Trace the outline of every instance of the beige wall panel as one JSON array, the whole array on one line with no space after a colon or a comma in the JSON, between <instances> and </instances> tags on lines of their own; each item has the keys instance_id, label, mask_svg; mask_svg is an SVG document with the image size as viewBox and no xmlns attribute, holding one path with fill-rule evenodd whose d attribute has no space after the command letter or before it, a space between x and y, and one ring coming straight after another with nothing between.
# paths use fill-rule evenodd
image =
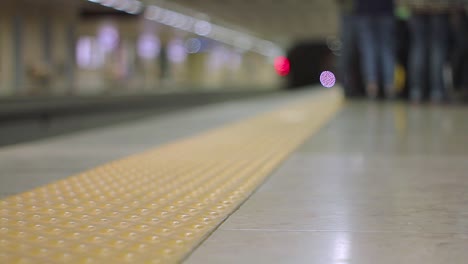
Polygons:
<instances>
[{"instance_id":1,"label":"beige wall panel","mask_svg":"<svg viewBox=\"0 0 468 264\"><path fill-rule=\"evenodd\" d=\"M12 49L12 34L11 27L12 29L11 17L4 12L0 11L0 96L6 96L12 94L12 74L13 60L11 51Z\"/></svg>"},{"instance_id":2,"label":"beige wall panel","mask_svg":"<svg viewBox=\"0 0 468 264\"><path fill-rule=\"evenodd\" d=\"M14 65L14 57L15 49L13 41L13 19L17 14L21 19L21 32L22 50L21 59L24 64L24 77L22 81L23 86L18 88L18 93L23 95L45 93L62 93L64 88L60 77L57 77L58 68L58 64L66 62L69 58L66 44L64 24L76 22L78 11L75 1L66 0L53 2L49 1L2 0L2 7L0 10L0 65L1 69L0 76L0 95L13 95L15 70ZM51 65L47 64L45 58L44 25L46 17L50 18L51 52ZM48 79L43 77L48 75Z\"/></svg>"},{"instance_id":3,"label":"beige wall panel","mask_svg":"<svg viewBox=\"0 0 468 264\"><path fill-rule=\"evenodd\" d=\"M10 96L15 93L14 88L14 56L13 33L13 19L16 14L15 8L13 4L7 2L3 4L0 10L0 68L0 96Z\"/></svg>"},{"instance_id":4,"label":"beige wall panel","mask_svg":"<svg viewBox=\"0 0 468 264\"><path fill-rule=\"evenodd\" d=\"M54 78L52 84L53 94L64 94L68 88L66 81L66 64L68 56L67 52L66 31L67 30L66 25L68 21L62 17L58 17L51 20L52 29L52 33L51 31L52 38L51 42L53 47L52 52L52 60L53 74Z\"/></svg>"},{"instance_id":5,"label":"beige wall panel","mask_svg":"<svg viewBox=\"0 0 468 264\"><path fill-rule=\"evenodd\" d=\"M44 92L41 90L47 87L41 87L40 80L44 70L46 69L42 59L43 53L43 44L41 20L39 14L29 14L23 18L23 60L25 69L23 93L33 93Z\"/></svg>"}]
</instances>

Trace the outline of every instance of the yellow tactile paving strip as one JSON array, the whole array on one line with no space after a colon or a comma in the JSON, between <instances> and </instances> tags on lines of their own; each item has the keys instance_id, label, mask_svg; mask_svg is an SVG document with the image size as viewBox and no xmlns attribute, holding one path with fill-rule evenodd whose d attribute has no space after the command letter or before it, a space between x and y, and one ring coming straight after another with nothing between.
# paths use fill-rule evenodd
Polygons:
<instances>
[{"instance_id":1,"label":"yellow tactile paving strip","mask_svg":"<svg viewBox=\"0 0 468 264\"><path fill-rule=\"evenodd\" d=\"M258 187L275 167L315 131L334 115L340 107L342 98L338 90L323 90L275 112L265 114L197 136L101 166L72 177L0 201L0 263L176 263L181 261Z\"/></svg>"}]
</instances>

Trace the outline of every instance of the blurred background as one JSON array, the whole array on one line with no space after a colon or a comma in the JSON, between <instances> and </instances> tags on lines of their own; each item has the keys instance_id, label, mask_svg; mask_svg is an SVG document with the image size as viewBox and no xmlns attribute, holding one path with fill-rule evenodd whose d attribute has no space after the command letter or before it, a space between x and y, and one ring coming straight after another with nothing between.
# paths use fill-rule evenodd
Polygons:
<instances>
[{"instance_id":1,"label":"blurred background","mask_svg":"<svg viewBox=\"0 0 468 264\"><path fill-rule=\"evenodd\" d=\"M466 86L466 43L467 26L466 19L467 0L438 1L434 0L387 0L368 8L365 0L306 1L292 0L279 3L268 0L252 0L247 3L233 0L216 1L198 0L2 0L0 15L0 98L40 96L165 93L179 91L247 90L293 88L319 83L320 72L330 70L336 73L349 95L363 95L364 91L360 63L364 50L359 55L359 27L349 17L366 15L366 12L377 16L383 2L389 2L396 25L393 36L396 61L395 70L395 87L399 95L406 96L408 80L407 68L412 36L407 22L421 14L451 13L450 24L443 30L449 33L447 59L451 60L443 79L449 88L463 90L459 86ZM351 66L338 67L343 55ZM431 35L430 28L423 35Z\"/></svg>"},{"instance_id":2,"label":"blurred background","mask_svg":"<svg viewBox=\"0 0 468 264\"><path fill-rule=\"evenodd\" d=\"M369 69L376 69L374 75L386 76L385 96L407 99L412 89L414 102L430 97L435 100L468 98L468 40L467 0L387 0L383 1L357 0L319 0L307 1L293 0L278 2L267 0L237 1L182 0L2 0L0 11L0 122L7 137L22 137L16 131L51 131L50 120L62 117L72 131L82 124L69 116L77 116L90 122L89 113L111 113L147 110L157 107L167 109L301 88L319 87L321 71L334 72L347 97L361 97L374 95L377 85L382 85L382 81L369 80ZM375 58L380 58L383 54L387 54L382 69ZM112 119L107 116L93 125ZM5 129L6 124L14 130Z\"/></svg>"},{"instance_id":3,"label":"blurred background","mask_svg":"<svg viewBox=\"0 0 468 264\"><path fill-rule=\"evenodd\" d=\"M0 203L0 263L42 263L65 260L139 263L135 259L167 260L211 235L195 256L202 263L374 263L377 257L383 263L467 263L468 255L468 152L468 110L461 104L468 101L468 0L18 0L0 0L0 197L10 197ZM236 207L274 170L265 188L259 188L244 206ZM71 176L78 176L19 196L11 196ZM213 227L226 219L218 235ZM161 152L145 152L150 148L161 146ZM84 171L107 163L90 173ZM343 104L342 92L349 100Z\"/></svg>"},{"instance_id":4,"label":"blurred background","mask_svg":"<svg viewBox=\"0 0 468 264\"><path fill-rule=\"evenodd\" d=\"M248 3L233 0L219 1L199 0L195 1L181 0L172 1L152 0L1 0L0 16L0 145L14 143L102 125L148 115L204 104L281 92L290 89L318 84L321 70L335 70L340 48L338 7L334 1L295 1L280 3L263 0L255 0Z\"/></svg>"},{"instance_id":5,"label":"blurred background","mask_svg":"<svg viewBox=\"0 0 468 264\"><path fill-rule=\"evenodd\" d=\"M272 89L310 84L311 80L301 76L291 82L286 79L289 72L277 72L274 68L274 59L286 54L296 46L298 50L306 48L312 71L330 67L335 63L326 44L337 40L337 15L335 3L328 1L315 1L281 4L258 0L247 3L236 1L212 1L102 0L2 0L0 14L0 98L13 97L116 94L133 94L195 90L246 89ZM290 56L296 60L301 58L292 51Z\"/></svg>"}]
</instances>

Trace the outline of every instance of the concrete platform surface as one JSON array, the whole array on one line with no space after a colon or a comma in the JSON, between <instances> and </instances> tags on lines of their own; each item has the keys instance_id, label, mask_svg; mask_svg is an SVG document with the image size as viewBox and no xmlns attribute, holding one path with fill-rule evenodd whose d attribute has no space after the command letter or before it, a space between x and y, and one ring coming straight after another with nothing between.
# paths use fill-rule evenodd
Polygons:
<instances>
[{"instance_id":1,"label":"concrete platform surface","mask_svg":"<svg viewBox=\"0 0 468 264\"><path fill-rule=\"evenodd\" d=\"M153 148L168 142L187 137L233 122L266 112L288 103L314 91L313 89L289 93L279 93L253 98L218 103L163 113L159 113L155 115L97 128L80 131L50 138L8 146L0 147L0 198L19 193L75 174L95 167L102 164ZM27 133L27 128L23 133Z\"/></svg>"},{"instance_id":2,"label":"concrete platform surface","mask_svg":"<svg viewBox=\"0 0 468 264\"><path fill-rule=\"evenodd\" d=\"M453 107L407 106L403 104L369 103L348 103L335 120L309 140L302 148L291 156L275 174L187 259L186 263L297 263L416 264L468 263L468 109Z\"/></svg>"}]
</instances>

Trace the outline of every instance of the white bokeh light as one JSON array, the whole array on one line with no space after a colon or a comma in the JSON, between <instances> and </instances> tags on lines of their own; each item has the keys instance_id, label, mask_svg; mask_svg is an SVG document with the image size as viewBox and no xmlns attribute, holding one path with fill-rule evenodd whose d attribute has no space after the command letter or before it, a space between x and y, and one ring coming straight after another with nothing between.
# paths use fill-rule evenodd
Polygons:
<instances>
[{"instance_id":1,"label":"white bokeh light","mask_svg":"<svg viewBox=\"0 0 468 264\"><path fill-rule=\"evenodd\" d=\"M210 34L212 30L212 25L210 22L204 21L197 21L195 24L195 33L201 36L206 36Z\"/></svg>"}]
</instances>

